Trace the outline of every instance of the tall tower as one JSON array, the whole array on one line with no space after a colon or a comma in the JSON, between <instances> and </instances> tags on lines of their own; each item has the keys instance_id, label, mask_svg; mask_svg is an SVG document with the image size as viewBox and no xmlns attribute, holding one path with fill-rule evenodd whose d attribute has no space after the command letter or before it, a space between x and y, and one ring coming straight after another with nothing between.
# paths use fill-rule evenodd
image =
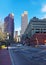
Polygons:
<instances>
[{"instance_id":1,"label":"tall tower","mask_svg":"<svg viewBox=\"0 0 46 65\"><path fill-rule=\"evenodd\" d=\"M14 14L12 13L13 14L9 14L6 18L5 16L4 23L4 32L9 34L10 40L13 40L14 34Z\"/></svg>"},{"instance_id":2,"label":"tall tower","mask_svg":"<svg viewBox=\"0 0 46 65\"><path fill-rule=\"evenodd\" d=\"M28 23L28 15L27 11L24 11L24 12L21 17L21 37L23 35L27 27Z\"/></svg>"},{"instance_id":3,"label":"tall tower","mask_svg":"<svg viewBox=\"0 0 46 65\"><path fill-rule=\"evenodd\" d=\"M15 31L15 41L18 42L18 31Z\"/></svg>"},{"instance_id":4,"label":"tall tower","mask_svg":"<svg viewBox=\"0 0 46 65\"><path fill-rule=\"evenodd\" d=\"M17 39L18 35L18 31L15 31L15 36Z\"/></svg>"}]
</instances>

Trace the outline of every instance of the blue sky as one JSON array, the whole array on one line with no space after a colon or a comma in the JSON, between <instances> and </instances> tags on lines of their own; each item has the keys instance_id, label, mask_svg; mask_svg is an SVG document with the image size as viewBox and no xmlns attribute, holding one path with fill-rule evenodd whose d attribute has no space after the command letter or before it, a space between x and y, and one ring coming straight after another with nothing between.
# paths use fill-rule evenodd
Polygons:
<instances>
[{"instance_id":1,"label":"blue sky","mask_svg":"<svg viewBox=\"0 0 46 65\"><path fill-rule=\"evenodd\" d=\"M15 21L14 19L15 26L15 30L20 30L21 24L21 15L24 11L28 11L28 21L33 17L35 16L39 18L43 18L46 17L46 0L0 0L0 17L3 21L5 17L10 13L14 13L14 17Z\"/></svg>"}]
</instances>

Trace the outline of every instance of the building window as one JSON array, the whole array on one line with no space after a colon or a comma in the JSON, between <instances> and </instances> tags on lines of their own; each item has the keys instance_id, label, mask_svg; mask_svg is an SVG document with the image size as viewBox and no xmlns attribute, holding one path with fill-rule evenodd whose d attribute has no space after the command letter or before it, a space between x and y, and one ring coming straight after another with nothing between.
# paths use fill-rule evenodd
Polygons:
<instances>
[{"instance_id":1,"label":"building window","mask_svg":"<svg viewBox=\"0 0 46 65\"><path fill-rule=\"evenodd\" d=\"M42 32L45 33L46 33L46 32Z\"/></svg>"},{"instance_id":2,"label":"building window","mask_svg":"<svg viewBox=\"0 0 46 65\"><path fill-rule=\"evenodd\" d=\"M41 33L38 31L34 32L37 33Z\"/></svg>"}]
</instances>

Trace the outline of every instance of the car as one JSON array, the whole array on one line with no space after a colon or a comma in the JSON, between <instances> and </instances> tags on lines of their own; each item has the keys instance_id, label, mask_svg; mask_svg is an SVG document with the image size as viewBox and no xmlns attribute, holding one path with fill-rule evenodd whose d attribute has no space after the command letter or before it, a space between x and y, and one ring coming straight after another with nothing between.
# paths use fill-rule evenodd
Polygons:
<instances>
[{"instance_id":1,"label":"car","mask_svg":"<svg viewBox=\"0 0 46 65\"><path fill-rule=\"evenodd\" d=\"M15 46L24 46L22 44L18 44Z\"/></svg>"}]
</instances>

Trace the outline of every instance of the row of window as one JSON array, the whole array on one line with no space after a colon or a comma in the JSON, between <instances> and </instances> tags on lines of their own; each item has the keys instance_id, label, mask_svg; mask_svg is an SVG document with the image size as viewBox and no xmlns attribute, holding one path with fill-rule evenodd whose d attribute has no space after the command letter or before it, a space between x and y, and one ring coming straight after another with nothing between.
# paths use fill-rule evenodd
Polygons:
<instances>
[{"instance_id":1,"label":"row of window","mask_svg":"<svg viewBox=\"0 0 46 65\"><path fill-rule=\"evenodd\" d=\"M46 33L46 31L42 32L41 30L41 32L37 31L34 33Z\"/></svg>"},{"instance_id":2,"label":"row of window","mask_svg":"<svg viewBox=\"0 0 46 65\"><path fill-rule=\"evenodd\" d=\"M46 30L46 29L34 29L34 28L31 30Z\"/></svg>"}]
</instances>

